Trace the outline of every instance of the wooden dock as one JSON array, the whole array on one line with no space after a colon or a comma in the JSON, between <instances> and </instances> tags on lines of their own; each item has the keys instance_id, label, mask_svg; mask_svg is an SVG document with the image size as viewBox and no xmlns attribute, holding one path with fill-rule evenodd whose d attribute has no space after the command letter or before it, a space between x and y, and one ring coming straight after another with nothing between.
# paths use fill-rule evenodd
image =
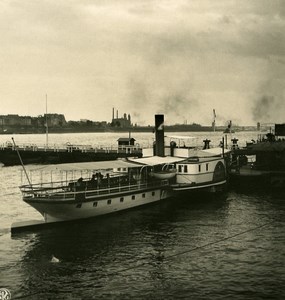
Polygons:
<instances>
[{"instance_id":1,"label":"wooden dock","mask_svg":"<svg viewBox=\"0 0 285 300\"><path fill-rule=\"evenodd\" d=\"M46 222L43 220L28 220L30 221L25 221L13 223L11 226L11 235L23 232L33 231L35 230L51 228L52 227L59 223L64 223L62 222Z\"/></svg>"}]
</instances>

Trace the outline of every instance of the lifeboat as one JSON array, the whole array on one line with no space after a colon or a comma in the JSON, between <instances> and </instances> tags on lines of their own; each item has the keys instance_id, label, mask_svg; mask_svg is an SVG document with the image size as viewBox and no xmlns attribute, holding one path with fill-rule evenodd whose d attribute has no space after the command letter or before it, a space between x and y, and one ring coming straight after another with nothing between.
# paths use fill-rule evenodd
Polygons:
<instances>
[{"instance_id":1,"label":"lifeboat","mask_svg":"<svg viewBox=\"0 0 285 300\"><path fill-rule=\"evenodd\" d=\"M153 172L150 173L150 177L151 176L158 179L170 179L176 176L176 171L178 170L174 169L169 169L169 170Z\"/></svg>"}]
</instances>

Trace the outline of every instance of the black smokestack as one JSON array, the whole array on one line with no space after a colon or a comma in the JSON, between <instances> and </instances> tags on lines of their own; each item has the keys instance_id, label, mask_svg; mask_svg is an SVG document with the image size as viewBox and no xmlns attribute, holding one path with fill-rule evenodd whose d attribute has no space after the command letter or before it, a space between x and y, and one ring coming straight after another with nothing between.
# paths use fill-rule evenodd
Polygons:
<instances>
[{"instance_id":1,"label":"black smokestack","mask_svg":"<svg viewBox=\"0 0 285 300\"><path fill-rule=\"evenodd\" d=\"M164 115L158 114L156 115L155 116L155 136L156 144L155 151L155 155L158 156L164 157L165 156L164 151Z\"/></svg>"}]
</instances>

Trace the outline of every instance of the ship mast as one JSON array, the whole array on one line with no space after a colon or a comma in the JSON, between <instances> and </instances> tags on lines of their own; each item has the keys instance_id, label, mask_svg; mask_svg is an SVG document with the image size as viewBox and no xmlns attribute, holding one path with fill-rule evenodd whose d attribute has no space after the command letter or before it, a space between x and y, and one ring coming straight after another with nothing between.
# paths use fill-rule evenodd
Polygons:
<instances>
[{"instance_id":1,"label":"ship mast","mask_svg":"<svg viewBox=\"0 0 285 300\"><path fill-rule=\"evenodd\" d=\"M46 120L45 121L46 125L45 123L46 127L46 148L48 148L48 123L47 108L47 93L46 96Z\"/></svg>"}]
</instances>

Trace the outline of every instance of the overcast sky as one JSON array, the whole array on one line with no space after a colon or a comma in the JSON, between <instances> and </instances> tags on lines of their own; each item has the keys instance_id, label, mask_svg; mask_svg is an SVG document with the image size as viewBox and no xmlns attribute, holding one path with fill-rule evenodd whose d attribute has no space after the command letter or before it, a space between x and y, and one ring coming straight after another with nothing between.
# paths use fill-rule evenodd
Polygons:
<instances>
[{"instance_id":1,"label":"overcast sky","mask_svg":"<svg viewBox=\"0 0 285 300\"><path fill-rule=\"evenodd\" d=\"M48 95L48 113L63 113L67 120L88 119L111 122L112 106L119 110L119 116L130 113L133 122L143 125L154 124L154 113L164 113L166 124L197 122L209 126L213 119L212 109L216 110L218 124L224 125L228 119L239 125L257 124L255 122L285 122L285 5L283 0L214 0L85 0L24 0L0 0L0 114L39 115L45 113L45 95Z\"/></svg>"}]
</instances>

